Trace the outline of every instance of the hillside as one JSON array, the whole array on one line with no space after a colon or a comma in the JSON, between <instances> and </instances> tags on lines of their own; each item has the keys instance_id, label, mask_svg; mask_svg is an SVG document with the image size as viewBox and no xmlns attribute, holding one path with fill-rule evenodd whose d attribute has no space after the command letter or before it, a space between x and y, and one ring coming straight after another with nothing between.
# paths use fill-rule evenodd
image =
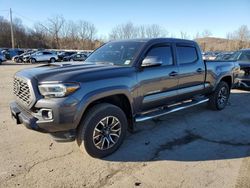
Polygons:
<instances>
[{"instance_id":1,"label":"hillside","mask_svg":"<svg viewBox=\"0 0 250 188\"><path fill-rule=\"evenodd\" d=\"M195 39L198 43L204 52L205 51L231 51L238 50L244 48L250 48L250 42L236 40L220 38L210 37L204 37L206 38L201 38Z\"/></svg>"}]
</instances>

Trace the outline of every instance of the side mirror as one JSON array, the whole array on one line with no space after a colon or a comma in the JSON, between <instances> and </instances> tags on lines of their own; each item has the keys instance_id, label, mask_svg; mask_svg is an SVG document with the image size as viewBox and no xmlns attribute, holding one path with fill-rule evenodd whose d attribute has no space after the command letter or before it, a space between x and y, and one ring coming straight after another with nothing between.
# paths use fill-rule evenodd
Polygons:
<instances>
[{"instance_id":1,"label":"side mirror","mask_svg":"<svg viewBox=\"0 0 250 188\"><path fill-rule=\"evenodd\" d=\"M162 61L159 60L158 57L152 56L147 56L142 62L141 67L147 67L158 66L162 65Z\"/></svg>"}]
</instances>

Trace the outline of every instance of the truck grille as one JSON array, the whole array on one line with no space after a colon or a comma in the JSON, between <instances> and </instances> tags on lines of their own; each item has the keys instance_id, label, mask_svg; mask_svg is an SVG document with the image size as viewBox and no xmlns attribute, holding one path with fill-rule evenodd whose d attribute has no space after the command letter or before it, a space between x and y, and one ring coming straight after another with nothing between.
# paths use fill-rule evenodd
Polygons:
<instances>
[{"instance_id":1,"label":"truck grille","mask_svg":"<svg viewBox=\"0 0 250 188\"><path fill-rule=\"evenodd\" d=\"M31 100L31 94L30 89L28 85L27 81L26 81L23 79L16 77L14 78L13 89L14 95L21 101L25 104L28 105L30 105L32 101Z\"/></svg>"}]
</instances>

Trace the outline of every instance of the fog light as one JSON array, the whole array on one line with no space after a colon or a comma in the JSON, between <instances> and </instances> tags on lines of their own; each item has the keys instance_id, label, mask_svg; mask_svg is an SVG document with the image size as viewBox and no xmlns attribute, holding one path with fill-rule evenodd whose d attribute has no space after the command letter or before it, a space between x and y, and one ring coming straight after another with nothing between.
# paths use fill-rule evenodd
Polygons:
<instances>
[{"instance_id":1,"label":"fog light","mask_svg":"<svg viewBox=\"0 0 250 188\"><path fill-rule=\"evenodd\" d=\"M49 120L53 119L53 114L51 109L42 109L40 110L41 114L41 115L44 119Z\"/></svg>"}]
</instances>

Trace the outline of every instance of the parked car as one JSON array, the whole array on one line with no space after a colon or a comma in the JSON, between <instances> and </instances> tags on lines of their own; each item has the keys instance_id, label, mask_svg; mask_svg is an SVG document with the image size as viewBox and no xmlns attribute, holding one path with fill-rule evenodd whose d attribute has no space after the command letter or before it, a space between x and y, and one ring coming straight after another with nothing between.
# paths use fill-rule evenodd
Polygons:
<instances>
[{"instance_id":1,"label":"parked car","mask_svg":"<svg viewBox=\"0 0 250 188\"><path fill-rule=\"evenodd\" d=\"M70 56L65 56L63 59L63 61L85 61L85 60L87 57L87 55L83 53L77 53L75 54L74 54Z\"/></svg>"},{"instance_id":2,"label":"parked car","mask_svg":"<svg viewBox=\"0 0 250 188\"><path fill-rule=\"evenodd\" d=\"M2 62L6 61L6 59L4 55L0 52L0 64L1 66Z\"/></svg>"},{"instance_id":3,"label":"parked car","mask_svg":"<svg viewBox=\"0 0 250 188\"><path fill-rule=\"evenodd\" d=\"M237 61L239 63L241 71L241 74L239 78L238 79L238 86L241 88L250 88L250 49L243 49L234 53L230 59L230 60Z\"/></svg>"},{"instance_id":4,"label":"parked car","mask_svg":"<svg viewBox=\"0 0 250 188\"><path fill-rule=\"evenodd\" d=\"M78 52L72 51L65 51L67 52L63 52L59 54L58 53L58 57L59 61L63 61L63 58L67 56L70 56L77 53Z\"/></svg>"},{"instance_id":5,"label":"parked car","mask_svg":"<svg viewBox=\"0 0 250 188\"><path fill-rule=\"evenodd\" d=\"M23 51L25 50L17 49L10 49L6 50L3 50L3 54L4 53L6 59L11 60L12 58L13 57L17 55L19 55L25 52Z\"/></svg>"},{"instance_id":6,"label":"parked car","mask_svg":"<svg viewBox=\"0 0 250 188\"><path fill-rule=\"evenodd\" d=\"M216 51L218 52L214 52L211 51L203 53L203 60L215 60L216 56L221 52Z\"/></svg>"},{"instance_id":7,"label":"parked car","mask_svg":"<svg viewBox=\"0 0 250 188\"><path fill-rule=\"evenodd\" d=\"M58 59L58 55L57 57L56 53L48 51L41 51L37 52L31 55L29 58L30 63L43 62L49 62L53 63L57 61Z\"/></svg>"},{"instance_id":8,"label":"parked car","mask_svg":"<svg viewBox=\"0 0 250 188\"><path fill-rule=\"evenodd\" d=\"M222 52L216 56L215 60L223 60L221 61L229 60L232 56L234 53L235 52Z\"/></svg>"},{"instance_id":9,"label":"parked car","mask_svg":"<svg viewBox=\"0 0 250 188\"><path fill-rule=\"evenodd\" d=\"M20 54L22 55L17 55L12 58L12 62L13 61L17 63L20 63L24 62L24 58L26 57L30 57L31 55L32 54L36 52L34 51L29 51L27 52ZM29 60L26 60L27 63Z\"/></svg>"},{"instance_id":10,"label":"parked car","mask_svg":"<svg viewBox=\"0 0 250 188\"><path fill-rule=\"evenodd\" d=\"M210 108L216 110L221 110L226 107L230 94L230 89L236 84L235 78L239 72L239 65L233 61L218 62L203 61L199 46L196 42L182 39L158 39L140 39L109 42L96 50L82 63L60 63L23 70L16 73L14 77L14 93L16 100L10 104L11 113L18 124L22 124L31 129L52 134L56 140L65 141L76 139L81 149L85 147L86 151L93 157L102 158L116 151L122 143L128 130L133 131L135 122L141 122L183 109L204 103L208 103Z\"/></svg>"}]
</instances>

